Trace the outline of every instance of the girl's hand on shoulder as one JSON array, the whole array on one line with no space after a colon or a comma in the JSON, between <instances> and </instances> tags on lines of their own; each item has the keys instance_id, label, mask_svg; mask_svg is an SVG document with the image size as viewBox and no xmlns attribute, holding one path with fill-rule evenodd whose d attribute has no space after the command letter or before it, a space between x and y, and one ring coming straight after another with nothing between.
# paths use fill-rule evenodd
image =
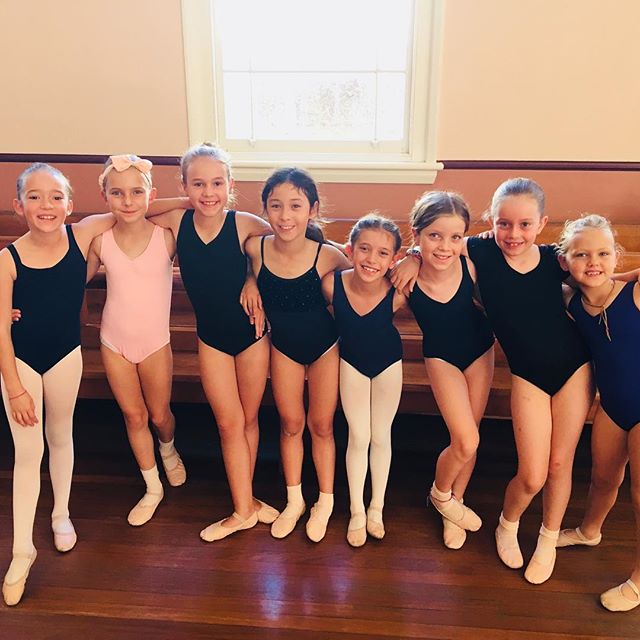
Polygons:
<instances>
[{"instance_id":1,"label":"girl's hand on shoulder","mask_svg":"<svg viewBox=\"0 0 640 640\"><path fill-rule=\"evenodd\" d=\"M20 320L21 316L21 310L19 309L12 309L11 312L11 319L12 323L18 322Z\"/></svg>"},{"instance_id":2,"label":"girl's hand on shoulder","mask_svg":"<svg viewBox=\"0 0 640 640\"><path fill-rule=\"evenodd\" d=\"M258 288L256 278L252 273L248 273L243 288L242 288L239 301L245 312L249 318L251 324L255 326L256 332L256 339L262 337L264 330L265 317L261 297Z\"/></svg>"},{"instance_id":3,"label":"girl's hand on shoulder","mask_svg":"<svg viewBox=\"0 0 640 640\"><path fill-rule=\"evenodd\" d=\"M391 271L390 276L391 282L396 289L402 292L405 296L409 296L414 287L418 277L421 261L417 256L410 254L398 262Z\"/></svg>"},{"instance_id":4,"label":"girl's hand on shoulder","mask_svg":"<svg viewBox=\"0 0 640 640\"><path fill-rule=\"evenodd\" d=\"M254 237L260 237L273 234L273 230L267 221L260 217L252 213L236 211L236 226L237 226L241 244L245 244L248 239Z\"/></svg>"},{"instance_id":5,"label":"girl's hand on shoulder","mask_svg":"<svg viewBox=\"0 0 640 640\"><path fill-rule=\"evenodd\" d=\"M11 414L14 420L24 427L31 427L38 423L38 420L35 414L35 406L32 398L28 392L25 389L23 392L9 400Z\"/></svg>"},{"instance_id":6,"label":"girl's hand on shoulder","mask_svg":"<svg viewBox=\"0 0 640 640\"><path fill-rule=\"evenodd\" d=\"M480 238L485 240L492 239L494 238L494 234L493 229L489 229L475 235L474 237Z\"/></svg>"}]
</instances>

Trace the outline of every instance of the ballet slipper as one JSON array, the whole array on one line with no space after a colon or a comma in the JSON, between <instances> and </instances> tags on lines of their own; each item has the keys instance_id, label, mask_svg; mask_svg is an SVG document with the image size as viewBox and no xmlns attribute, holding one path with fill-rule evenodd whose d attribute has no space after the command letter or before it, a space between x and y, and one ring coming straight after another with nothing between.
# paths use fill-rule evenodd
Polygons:
<instances>
[{"instance_id":1,"label":"ballet slipper","mask_svg":"<svg viewBox=\"0 0 640 640\"><path fill-rule=\"evenodd\" d=\"M286 538L294 529L299 519L304 513L306 509L306 505L303 501L300 505L288 505L282 513L276 518L271 527L271 535L278 539Z\"/></svg>"},{"instance_id":2,"label":"ballet slipper","mask_svg":"<svg viewBox=\"0 0 640 640\"><path fill-rule=\"evenodd\" d=\"M438 490L434 482L432 486L430 494L430 500L433 505L440 514L462 529L473 531L479 530L482 524L480 517L472 510L459 501L450 491L445 493Z\"/></svg>"},{"instance_id":3,"label":"ballet slipper","mask_svg":"<svg viewBox=\"0 0 640 640\"><path fill-rule=\"evenodd\" d=\"M640 591L634 582L630 578L627 581L601 594L600 600L603 606L610 611L628 611L640 605ZM636 597L633 600L624 595L623 588L626 584Z\"/></svg>"},{"instance_id":4,"label":"ballet slipper","mask_svg":"<svg viewBox=\"0 0 640 640\"><path fill-rule=\"evenodd\" d=\"M161 458L166 476L169 483L172 487L177 487L183 485L186 481L187 476L184 464L178 452L174 449L172 453L165 457L161 454ZM171 468L167 468L169 464L172 464Z\"/></svg>"},{"instance_id":5,"label":"ballet slipper","mask_svg":"<svg viewBox=\"0 0 640 640\"><path fill-rule=\"evenodd\" d=\"M319 542L324 538L332 511L323 509L317 503L311 508L309 520L307 522L305 527L307 536L312 542Z\"/></svg>"},{"instance_id":6,"label":"ballet slipper","mask_svg":"<svg viewBox=\"0 0 640 640\"><path fill-rule=\"evenodd\" d=\"M2 592L5 603L8 606L15 606L21 601L25 588L30 569L36 560L37 554L35 547L31 554L16 554L14 558L29 558L29 563L23 575L19 577L16 581L9 583L6 579L3 581Z\"/></svg>"},{"instance_id":7,"label":"ballet slipper","mask_svg":"<svg viewBox=\"0 0 640 640\"><path fill-rule=\"evenodd\" d=\"M65 553L71 550L75 547L77 540L77 535L72 523L68 517L64 517L60 516L52 520L52 528L55 548L60 552Z\"/></svg>"},{"instance_id":8,"label":"ballet slipper","mask_svg":"<svg viewBox=\"0 0 640 640\"><path fill-rule=\"evenodd\" d=\"M232 526L222 526L227 519L220 520L210 525L200 532L201 539L207 542L211 542L221 540L238 531L249 529L255 526L259 520L255 510L248 518L244 519L238 513L234 512L231 517L238 522Z\"/></svg>"},{"instance_id":9,"label":"ballet slipper","mask_svg":"<svg viewBox=\"0 0 640 640\"><path fill-rule=\"evenodd\" d=\"M382 510L376 507L372 507L370 506L367 511L367 519L366 528L369 535L379 540L383 539L385 535L385 530L382 517Z\"/></svg>"},{"instance_id":10,"label":"ballet slipper","mask_svg":"<svg viewBox=\"0 0 640 640\"><path fill-rule=\"evenodd\" d=\"M524 576L529 583L538 585L547 581L552 575L556 559L556 547L559 531L550 531L543 524L540 529L537 545L533 555L525 571Z\"/></svg>"},{"instance_id":11,"label":"ballet slipper","mask_svg":"<svg viewBox=\"0 0 640 640\"><path fill-rule=\"evenodd\" d=\"M463 546L466 540L466 530L455 524L443 516L442 518L443 522L443 541L445 546L450 549L457 550Z\"/></svg>"},{"instance_id":12,"label":"ballet slipper","mask_svg":"<svg viewBox=\"0 0 640 640\"><path fill-rule=\"evenodd\" d=\"M579 527L572 529L565 529L561 530L556 545L557 548L582 545L587 546L596 546L602 541L602 533L593 538L586 538Z\"/></svg>"},{"instance_id":13,"label":"ballet slipper","mask_svg":"<svg viewBox=\"0 0 640 640\"><path fill-rule=\"evenodd\" d=\"M279 515L279 511L273 507L258 499L254 498L254 503L258 503L259 507L256 511L258 519L258 522L266 524L271 524L277 519Z\"/></svg>"},{"instance_id":14,"label":"ballet slipper","mask_svg":"<svg viewBox=\"0 0 640 640\"><path fill-rule=\"evenodd\" d=\"M523 566L524 560L518 543L517 534L519 522L513 522L506 520L501 513L499 520L499 524L495 532L496 545L498 554L502 562L508 567L514 569L518 569Z\"/></svg>"},{"instance_id":15,"label":"ballet slipper","mask_svg":"<svg viewBox=\"0 0 640 640\"><path fill-rule=\"evenodd\" d=\"M348 527L346 539L350 546L355 547L360 547L365 544L367 535L366 526L366 514L363 512L359 512L351 516Z\"/></svg>"},{"instance_id":16,"label":"ballet slipper","mask_svg":"<svg viewBox=\"0 0 640 640\"><path fill-rule=\"evenodd\" d=\"M127 517L128 523L132 526L142 526L152 518L158 506L163 498L164 494L163 490L158 494L154 494L147 492L139 502L132 508Z\"/></svg>"}]
</instances>

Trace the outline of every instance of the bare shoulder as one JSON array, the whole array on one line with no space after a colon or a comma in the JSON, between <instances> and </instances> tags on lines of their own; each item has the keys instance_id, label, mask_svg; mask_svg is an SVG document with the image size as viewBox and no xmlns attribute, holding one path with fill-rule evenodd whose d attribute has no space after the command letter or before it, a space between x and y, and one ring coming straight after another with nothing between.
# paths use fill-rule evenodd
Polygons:
<instances>
[{"instance_id":1,"label":"bare shoulder","mask_svg":"<svg viewBox=\"0 0 640 640\"><path fill-rule=\"evenodd\" d=\"M325 274L321 281L321 285L323 294L327 302L331 304L333 300L334 290L334 272L330 272Z\"/></svg>"},{"instance_id":2,"label":"bare shoulder","mask_svg":"<svg viewBox=\"0 0 640 640\"><path fill-rule=\"evenodd\" d=\"M636 306L640 311L640 282L636 282L633 288L633 298Z\"/></svg>"},{"instance_id":3,"label":"bare shoulder","mask_svg":"<svg viewBox=\"0 0 640 640\"><path fill-rule=\"evenodd\" d=\"M328 243L324 243L321 245L320 254L318 260L318 265L319 269L323 274L330 271L341 270L348 269L351 265L349 261L346 257L340 250Z\"/></svg>"},{"instance_id":4,"label":"bare shoulder","mask_svg":"<svg viewBox=\"0 0 640 640\"><path fill-rule=\"evenodd\" d=\"M6 247L0 250L0 274L4 280L8 275L13 281L17 277L16 266L13 257Z\"/></svg>"}]
</instances>

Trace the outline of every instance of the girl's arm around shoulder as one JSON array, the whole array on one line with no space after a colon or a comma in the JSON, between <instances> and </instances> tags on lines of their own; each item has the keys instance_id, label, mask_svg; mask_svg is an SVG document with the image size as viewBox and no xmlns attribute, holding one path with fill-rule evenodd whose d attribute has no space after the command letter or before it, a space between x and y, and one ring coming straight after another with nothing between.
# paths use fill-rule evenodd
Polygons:
<instances>
[{"instance_id":1,"label":"girl's arm around shoulder","mask_svg":"<svg viewBox=\"0 0 640 640\"><path fill-rule=\"evenodd\" d=\"M337 248L327 243L323 243L321 249L317 266L318 273L323 277L327 274L334 271L341 271L350 268L351 264L347 257Z\"/></svg>"},{"instance_id":2,"label":"girl's arm around shoulder","mask_svg":"<svg viewBox=\"0 0 640 640\"><path fill-rule=\"evenodd\" d=\"M244 246L245 253L249 259L253 273L257 276L260 270L261 264L261 250L260 246L262 241L262 236L251 236L246 239Z\"/></svg>"},{"instance_id":3,"label":"girl's arm around shoulder","mask_svg":"<svg viewBox=\"0 0 640 640\"><path fill-rule=\"evenodd\" d=\"M166 229L170 229L173 234L175 239L177 239L180 226L183 217L186 211L184 208L178 208L160 213L151 213L151 208L147 213L147 218L151 218L152 223Z\"/></svg>"},{"instance_id":4,"label":"girl's arm around shoulder","mask_svg":"<svg viewBox=\"0 0 640 640\"><path fill-rule=\"evenodd\" d=\"M101 264L101 250L102 234L93 239L90 246L87 258L87 274L86 283L93 279Z\"/></svg>"},{"instance_id":5,"label":"girl's arm around shoulder","mask_svg":"<svg viewBox=\"0 0 640 640\"><path fill-rule=\"evenodd\" d=\"M90 244L95 238L114 226L116 221L115 216L111 213L97 214L84 217L76 223L72 224L72 227L76 241L85 259L87 258Z\"/></svg>"},{"instance_id":6,"label":"girl's arm around shoulder","mask_svg":"<svg viewBox=\"0 0 640 640\"><path fill-rule=\"evenodd\" d=\"M476 284L477 280L477 271L475 265L471 259L467 256L464 256L463 260L466 260L466 264L469 272L469 274L474 284Z\"/></svg>"},{"instance_id":7,"label":"girl's arm around shoulder","mask_svg":"<svg viewBox=\"0 0 640 640\"><path fill-rule=\"evenodd\" d=\"M640 283L640 268L634 270L626 272L618 273L613 274L612 279L627 282L631 282L637 279Z\"/></svg>"},{"instance_id":8,"label":"girl's arm around shoulder","mask_svg":"<svg viewBox=\"0 0 640 640\"><path fill-rule=\"evenodd\" d=\"M179 197L165 198L157 198L150 202L146 217L152 217L175 210L185 210L191 207L191 204L189 198L185 196L177 196Z\"/></svg>"},{"instance_id":9,"label":"girl's arm around shoulder","mask_svg":"<svg viewBox=\"0 0 640 640\"><path fill-rule=\"evenodd\" d=\"M261 237L273 233L271 226L262 218L249 212L236 211L236 224L240 245L243 246L248 239L254 237Z\"/></svg>"}]
</instances>

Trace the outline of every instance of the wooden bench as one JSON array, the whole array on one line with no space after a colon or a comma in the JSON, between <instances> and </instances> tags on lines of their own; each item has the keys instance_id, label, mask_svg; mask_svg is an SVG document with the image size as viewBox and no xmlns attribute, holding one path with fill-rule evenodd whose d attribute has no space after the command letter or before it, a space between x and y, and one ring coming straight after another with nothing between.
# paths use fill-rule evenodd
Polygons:
<instances>
[{"instance_id":1,"label":"wooden bench","mask_svg":"<svg viewBox=\"0 0 640 640\"><path fill-rule=\"evenodd\" d=\"M174 353L174 378L173 397L175 401L194 402L207 402L201 387L196 355L197 345L194 314L183 285L178 268L174 266L174 281L171 310L171 342ZM79 396L83 398L112 398L99 353L99 337L100 319L106 296L105 274L101 271L87 287L82 320L82 337L84 369ZM404 381L400 412L437 415L438 411L432 394L422 358L421 333L410 311L404 310L398 313L394 321L402 337ZM509 418L510 374L502 348L496 345L496 367L486 415L490 417ZM618 225L618 240L628 248L624 269L640 268L640 225ZM22 221L12 215L0 214L0 242L9 243L25 231ZM354 220L334 220L326 226L326 236L333 240L343 242ZM550 224L543 232L541 242L556 241L562 225ZM265 396L265 402L273 402L269 387ZM408 225L401 225L404 237L408 239ZM475 225L471 232L481 231L485 226ZM73 215L73 222L81 216Z\"/></svg>"}]
</instances>

